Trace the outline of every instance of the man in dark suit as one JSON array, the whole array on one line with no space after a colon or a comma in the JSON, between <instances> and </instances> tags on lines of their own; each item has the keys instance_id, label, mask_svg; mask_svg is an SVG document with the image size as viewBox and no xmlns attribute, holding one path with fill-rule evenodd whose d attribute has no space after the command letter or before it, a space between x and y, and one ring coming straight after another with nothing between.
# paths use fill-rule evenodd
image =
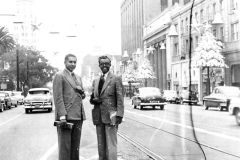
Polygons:
<instances>
[{"instance_id":1,"label":"man in dark suit","mask_svg":"<svg viewBox=\"0 0 240 160\"><path fill-rule=\"evenodd\" d=\"M92 94L90 99L90 103L94 105L92 112L92 116L93 122L96 126L98 145L99 160L117 160L117 135L118 125L122 122L122 118L124 113L124 107L123 88L122 81L121 77L116 76L109 71L111 64L111 60L106 56L102 56L98 58L99 66L102 72L101 76L93 81L93 87Z\"/></svg>"},{"instance_id":2,"label":"man in dark suit","mask_svg":"<svg viewBox=\"0 0 240 160\"><path fill-rule=\"evenodd\" d=\"M85 114L83 106L82 101L85 97L83 88L81 78L73 72L76 67L77 60L76 56L72 54L65 55L65 69L62 71L57 73L54 78L53 83L53 93L55 108L55 120L60 121L57 126L58 141L59 153L59 160L79 160L79 151L81 135L82 125L84 119L85 121ZM71 129L68 124L74 124Z\"/></svg>"}]
</instances>

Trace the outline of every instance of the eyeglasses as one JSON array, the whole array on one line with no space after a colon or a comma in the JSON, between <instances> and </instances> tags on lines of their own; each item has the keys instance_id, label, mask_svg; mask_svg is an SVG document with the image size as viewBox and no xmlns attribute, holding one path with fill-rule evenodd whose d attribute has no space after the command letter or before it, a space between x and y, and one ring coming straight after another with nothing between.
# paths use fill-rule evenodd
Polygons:
<instances>
[{"instance_id":1,"label":"eyeglasses","mask_svg":"<svg viewBox=\"0 0 240 160\"><path fill-rule=\"evenodd\" d=\"M108 62L104 63L101 63L98 65L103 66L107 66L112 65Z\"/></svg>"}]
</instances>

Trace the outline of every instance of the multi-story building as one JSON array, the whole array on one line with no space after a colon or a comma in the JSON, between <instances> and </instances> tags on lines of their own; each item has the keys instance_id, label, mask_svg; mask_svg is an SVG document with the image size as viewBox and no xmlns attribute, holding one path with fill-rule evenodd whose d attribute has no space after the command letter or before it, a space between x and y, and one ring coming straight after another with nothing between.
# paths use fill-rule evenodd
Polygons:
<instances>
[{"instance_id":1,"label":"multi-story building","mask_svg":"<svg viewBox=\"0 0 240 160\"><path fill-rule=\"evenodd\" d=\"M13 31L18 44L28 47L36 48L37 32L38 28L37 24L37 20L36 16L34 12L33 1L31 0L17 0L16 3L16 17L13 23L14 27L14 31Z\"/></svg>"},{"instance_id":2,"label":"multi-story building","mask_svg":"<svg viewBox=\"0 0 240 160\"><path fill-rule=\"evenodd\" d=\"M189 70L189 46L190 42L189 37L190 10L193 0L152 0L148 1L134 0L124 0L121 6L122 12L122 54L128 53L131 58L133 53L139 48L143 51L147 52L157 78L152 81L151 85L164 89L172 89L177 90L188 89L190 77ZM239 20L240 16L239 7L239 2L236 0L195 0L192 12L192 28L191 39L192 49L191 56L194 57L194 50L198 45L201 39L201 32L200 32L193 28L197 26L202 26L207 23L211 25L213 35L220 41L223 42L223 48L222 53L225 57L225 61L229 68L223 68L212 70L211 87L224 83L226 85L233 85L240 86L240 74L238 70L240 67L240 61ZM199 92L200 100L206 93L206 79L205 70L198 68L191 67L191 89Z\"/></svg>"},{"instance_id":3,"label":"multi-story building","mask_svg":"<svg viewBox=\"0 0 240 160\"><path fill-rule=\"evenodd\" d=\"M190 42L189 37L190 9L193 1L187 0L171 0L161 7L161 13L151 21L145 25L144 34L144 42L145 48L152 48L149 57L154 67L157 74L157 78L154 83L157 86L161 88L171 88L176 90L187 89L189 86L189 46ZM201 33L194 29L194 24L200 26L208 23L211 25L212 31L217 40L223 42L224 47L222 52L225 57L225 61L229 67L224 69L218 69L213 72L214 76L211 80L212 86L220 84L223 80L226 85L240 85L240 75L238 71L240 67L239 50L239 10L238 6L239 2L235 0L195 0L192 15L192 32L191 37L192 51L191 55L194 56L194 49L197 47L201 37ZM191 89L199 92L200 98L206 94L206 83L204 74L204 70L197 68L191 67ZM177 33L175 36L169 36L169 32L172 32L170 28L174 28ZM161 2L167 2L162 0Z\"/></svg>"}]
</instances>

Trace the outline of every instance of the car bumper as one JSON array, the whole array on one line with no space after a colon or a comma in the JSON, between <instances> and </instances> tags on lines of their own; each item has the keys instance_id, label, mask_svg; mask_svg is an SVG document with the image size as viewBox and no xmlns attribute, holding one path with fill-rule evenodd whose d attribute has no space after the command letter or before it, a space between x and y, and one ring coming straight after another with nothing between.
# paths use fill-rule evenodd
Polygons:
<instances>
[{"instance_id":1,"label":"car bumper","mask_svg":"<svg viewBox=\"0 0 240 160\"><path fill-rule=\"evenodd\" d=\"M33 104L29 103L31 104L28 103L24 105L24 108L27 109L48 109L52 108L52 107L51 103L36 103L38 104L31 103Z\"/></svg>"},{"instance_id":2,"label":"car bumper","mask_svg":"<svg viewBox=\"0 0 240 160\"><path fill-rule=\"evenodd\" d=\"M164 105L168 104L164 102L165 103L159 103L161 102L155 103L142 103L141 101L140 105L143 106L157 106Z\"/></svg>"}]
</instances>

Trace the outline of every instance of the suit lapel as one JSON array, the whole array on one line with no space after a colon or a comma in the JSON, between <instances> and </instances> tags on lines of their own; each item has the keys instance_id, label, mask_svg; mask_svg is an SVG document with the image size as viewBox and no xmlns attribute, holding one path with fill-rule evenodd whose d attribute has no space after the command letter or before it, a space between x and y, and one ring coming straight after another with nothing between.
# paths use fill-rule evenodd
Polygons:
<instances>
[{"instance_id":1,"label":"suit lapel","mask_svg":"<svg viewBox=\"0 0 240 160\"><path fill-rule=\"evenodd\" d=\"M109 71L109 73L103 86L103 87L101 91L101 95L103 92L106 88L108 84L109 84L112 77L112 75Z\"/></svg>"},{"instance_id":2,"label":"suit lapel","mask_svg":"<svg viewBox=\"0 0 240 160\"><path fill-rule=\"evenodd\" d=\"M64 70L63 73L64 77L72 87L72 88L76 88L76 85L72 77L68 72L69 71Z\"/></svg>"}]
</instances>

